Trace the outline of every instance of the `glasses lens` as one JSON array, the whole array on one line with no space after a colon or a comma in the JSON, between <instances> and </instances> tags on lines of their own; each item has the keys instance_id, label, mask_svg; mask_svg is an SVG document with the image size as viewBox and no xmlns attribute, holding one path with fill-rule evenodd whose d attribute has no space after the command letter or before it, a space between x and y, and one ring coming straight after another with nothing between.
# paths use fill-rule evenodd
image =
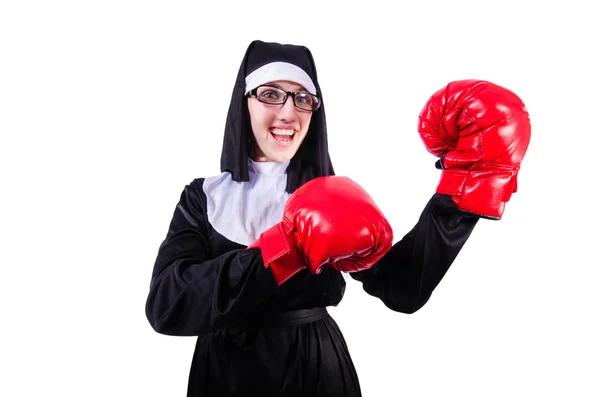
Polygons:
<instances>
[{"instance_id":1,"label":"glasses lens","mask_svg":"<svg viewBox=\"0 0 600 397\"><path fill-rule=\"evenodd\" d=\"M308 93L299 93L295 95L295 105L300 108L305 110L309 110L311 111L316 110L319 106L319 101L317 97L312 95Z\"/></svg>"},{"instance_id":2,"label":"glasses lens","mask_svg":"<svg viewBox=\"0 0 600 397\"><path fill-rule=\"evenodd\" d=\"M257 99L262 102L270 104L280 104L284 103L287 98L287 94L283 91L274 87L264 86L260 86L257 90Z\"/></svg>"}]
</instances>

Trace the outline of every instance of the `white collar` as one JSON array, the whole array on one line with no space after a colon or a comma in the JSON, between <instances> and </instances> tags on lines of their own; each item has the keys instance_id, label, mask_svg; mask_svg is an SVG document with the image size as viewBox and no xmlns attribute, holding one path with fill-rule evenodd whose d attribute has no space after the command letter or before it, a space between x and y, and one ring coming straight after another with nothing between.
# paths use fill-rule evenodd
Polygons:
<instances>
[{"instance_id":1,"label":"white collar","mask_svg":"<svg viewBox=\"0 0 600 397\"><path fill-rule=\"evenodd\" d=\"M250 173L260 174L265 175L285 175L290 161L280 162L257 162L248 157L248 169Z\"/></svg>"}]
</instances>

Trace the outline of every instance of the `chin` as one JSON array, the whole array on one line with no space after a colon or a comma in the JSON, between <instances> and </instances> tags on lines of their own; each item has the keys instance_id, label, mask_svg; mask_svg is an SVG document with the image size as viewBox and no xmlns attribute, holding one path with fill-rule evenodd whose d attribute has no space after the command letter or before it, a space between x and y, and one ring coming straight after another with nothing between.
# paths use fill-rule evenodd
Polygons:
<instances>
[{"instance_id":1,"label":"chin","mask_svg":"<svg viewBox=\"0 0 600 397\"><path fill-rule=\"evenodd\" d=\"M294 157L297 152L297 150L293 149L295 150L291 150L284 152L274 153L268 157L277 162L284 162L289 161Z\"/></svg>"},{"instance_id":2,"label":"chin","mask_svg":"<svg viewBox=\"0 0 600 397\"><path fill-rule=\"evenodd\" d=\"M282 163L283 162L290 161L292 157L293 159L293 154L291 155L282 155L270 157L274 160L273 161Z\"/></svg>"}]
</instances>

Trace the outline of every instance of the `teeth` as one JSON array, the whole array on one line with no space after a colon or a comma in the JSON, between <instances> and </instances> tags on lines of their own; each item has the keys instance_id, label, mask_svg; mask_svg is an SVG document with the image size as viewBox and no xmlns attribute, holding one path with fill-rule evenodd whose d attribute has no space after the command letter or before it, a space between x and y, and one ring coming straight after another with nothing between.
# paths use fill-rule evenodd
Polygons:
<instances>
[{"instance_id":1,"label":"teeth","mask_svg":"<svg viewBox=\"0 0 600 397\"><path fill-rule=\"evenodd\" d=\"M272 131L271 132L277 135L285 135L289 136L293 135L294 131L292 128L292 130L288 130L275 128L270 130Z\"/></svg>"}]
</instances>

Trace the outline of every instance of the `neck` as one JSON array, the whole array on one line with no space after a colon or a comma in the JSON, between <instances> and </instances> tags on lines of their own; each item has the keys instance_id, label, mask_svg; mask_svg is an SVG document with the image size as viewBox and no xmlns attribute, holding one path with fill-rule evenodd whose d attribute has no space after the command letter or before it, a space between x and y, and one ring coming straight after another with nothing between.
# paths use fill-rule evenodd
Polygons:
<instances>
[{"instance_id":1,"label":"neck","mask_svg":"<svg viewBox=\"0 0 600 397\"><path fill-rule=\"evenodd\" d=\"M288 166L290 162L288 161L283 162L265 161L258 161L248 157L248 166L249 172L257 174L274 175L285 175Z\"/></svg>"}]
</instances>

